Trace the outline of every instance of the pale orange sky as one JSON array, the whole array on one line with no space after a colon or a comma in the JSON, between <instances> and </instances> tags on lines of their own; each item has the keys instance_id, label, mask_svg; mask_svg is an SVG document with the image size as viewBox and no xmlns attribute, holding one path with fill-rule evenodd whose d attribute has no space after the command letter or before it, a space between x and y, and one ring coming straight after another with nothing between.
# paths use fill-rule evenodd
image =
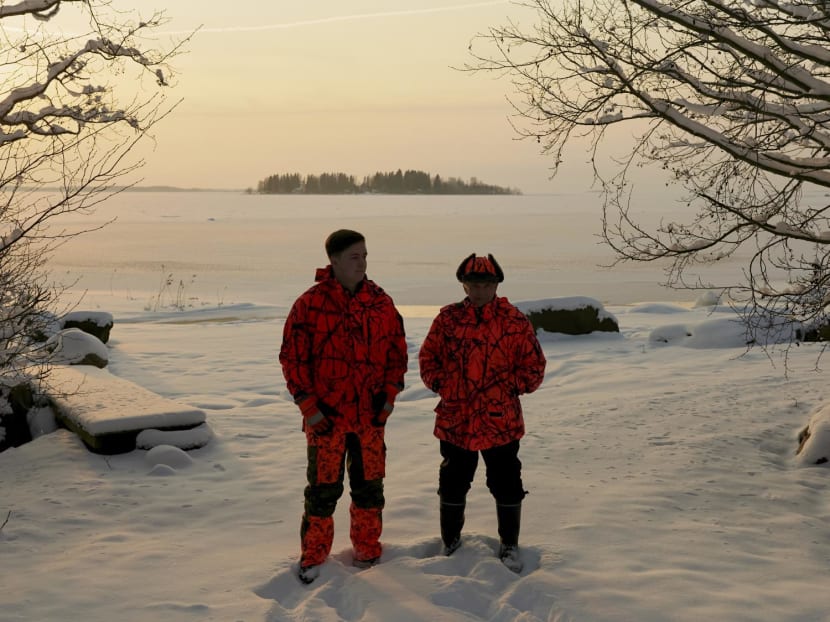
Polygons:
<instances>
[{"instance_id":1,"label":"pale orange sky","mask_svg":"<svg viewBox=\"0 0 830 622\"><path fill-rule=\"evenodd\" d=\"M189 45L189 53L174 60L179 82L170 95L185 100L156 130L156 143L142 172L145 184L165 184L189 187L248 188L273 173L298 172L302 174L338 171L361 177L376 171L415 169L518 188L527 193L585 190L589 183L588 165L577 161L572 174L549 181L549 163L534 142L518 141L507 119L512 111L506 100L512 88L509 80L454 70L472 60L467 50L471 37L512 17L530 25L533 15L511 3L420 0L333 1L282 0L266 3L252 0L218 3L190 0L167 3L168 31L182 32L203 26Z\"/></svg>"}]
</instances>

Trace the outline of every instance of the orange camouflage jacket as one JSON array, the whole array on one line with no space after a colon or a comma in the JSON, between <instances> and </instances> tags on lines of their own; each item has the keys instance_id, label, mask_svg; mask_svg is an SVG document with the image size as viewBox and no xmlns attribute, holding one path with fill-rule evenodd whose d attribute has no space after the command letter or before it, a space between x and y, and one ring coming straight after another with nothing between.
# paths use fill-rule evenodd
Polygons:
<instances>
[{"instance_id":1,"label":"orange camouflage jacket","mask_svg":"<svg viewBox=\"0 0 830 622\"><path fill-rule=\"evenodd\" d=\"M311 395L323 404L325 415L339 418L336 423L344 432L356 430L363 425L368 425L372 415L372 397L384 391L398 393L402 388L408 360L403 321L391 298L374 282L365 278L352 296L334 277L330 266L316 270L316 283L296 300L285 322L279 358L288 389L297 403Z\"/></svg>"},{"instance_id":2,"label":"orange camouflage jacket","mask_svg":"<svg viewBox=\"0 0 830 622\"><path fill-rule=\"evenodd\" d=\"M436 409L435 436L462 448L476 451L506 444L523 436L525 429L519 395L532 392L539 387L543 379L546 361L532 326L526 317L504 297L497 298L477 310L468 299L443 307L433 322L419 353L420 374L425 385L441 397Z\"/></svg>"}]
</instances>

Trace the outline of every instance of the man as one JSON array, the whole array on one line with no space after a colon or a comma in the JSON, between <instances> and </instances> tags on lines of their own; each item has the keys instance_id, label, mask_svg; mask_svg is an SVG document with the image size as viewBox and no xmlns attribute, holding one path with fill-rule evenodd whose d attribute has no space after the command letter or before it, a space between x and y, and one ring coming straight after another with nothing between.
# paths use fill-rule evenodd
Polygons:
<instances>
[{"instance_id":1,"label":"man","mask_svg":"<svg viewBox=\"0 0 830 622\"><path fill-rule=\"evenodd\" d=\"M525 431L519 395L536 391L543 379L546 361L532 326L526 317L505 298L496 296L498 284L504 280L503 271L492 255L478 256L472 254L461 262L456 274L467 296L463 301L443 307L433 322L419 354L420 373L424 384L441 397L436 409L435 435L440 441L441 464L439 470L440 526L445 555L450 555L460 546L467 493L473 480L480 452L486 467L486 484L495 499L500 540L499 557L508 568L519 573L523 567L518 545L522 500L526 494L521 477L521 463L518 457L519 441Z\"/></svg>"},{"instance_id":2,"label":"man","mask_svg":"<svg viewBox=\"0 0 830 622\"><path fill-rule=\"evenodd\" d=\"M355 567L368 567L378 562L381 555L382 510L384 506L383 481L385 470L384 426L393 409L395 398L402 389L407 365L407 350L402 319L390 297L377 285L366 277L367 253L364 235L355 231L338 229L327 238L324 246L331 265L317 270L316 283L296 300L286 320L279 358L288 389L302 413L307 442L307 483L301 529L301 554L298 575L302 582L310 583L319 576L319 568L331 552L334 530L333 514L344 487L344 472L348 471L351 497L350 530Z\"/></svg>"}]
</instances>

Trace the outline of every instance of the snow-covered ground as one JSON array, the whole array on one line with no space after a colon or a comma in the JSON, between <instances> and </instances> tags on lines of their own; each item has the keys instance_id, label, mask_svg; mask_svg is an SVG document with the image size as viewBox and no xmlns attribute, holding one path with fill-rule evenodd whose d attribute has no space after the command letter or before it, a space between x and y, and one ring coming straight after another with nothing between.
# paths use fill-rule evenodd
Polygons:
<instances>
[{"instance_id":1,"label":"snow-covered ground","mask_svg":"<svg viewBox=\"0 0 830 622\"><path fill-rule=\"evenodd\" d=\"M0 620L112 622L119 621L485 620L508 621L817 621L830 619L826 574L830 551L830 487L825 466L806 466L795 455L798 433L830 397L824 373L814 370L819 348L806 346L790 349L788 375L780 353L742 347L739 328L730 331L727 314L655 287L660 273L632 266L612 273L594 268L606 252L592 239L596 214L578 200L542 197L456 199L371 197L247 197L230 194L145 195L131 192L92 218L120 217L114 225L67 245L54 260L63 275L84 275L78 286L89 290L79 308L111 312L116 320L108 347L111 373L205 412L215 437L202 449L187 452L163 447L112 456L91 455L74 435L62 429L0 455ZM306 458L299 413L287 394L276 358L286 309L324 263L322 240L341 225L362 230L368 237L369 275L393 294L405 317L411 367L388 428L388 466L382 564L364 571L351 567L346 494L337 507L334 553L316 583L303 587L295 577ZM516 576L498 562L494 504L479 473L470 495L463 547L449 559L439 555L437 482L438 446L432 434L434 395L420 383L417 352L438 306L463 296L453 274L458 262L470 252L493 252L507 273L499 292L515 301L585 295L602 300L620 324L621 333L584 336L542 335L549 366L541 389L524 399L528 432L520 450L527 490L521 540L526 570Z\"/></svg>"}]
</instances>

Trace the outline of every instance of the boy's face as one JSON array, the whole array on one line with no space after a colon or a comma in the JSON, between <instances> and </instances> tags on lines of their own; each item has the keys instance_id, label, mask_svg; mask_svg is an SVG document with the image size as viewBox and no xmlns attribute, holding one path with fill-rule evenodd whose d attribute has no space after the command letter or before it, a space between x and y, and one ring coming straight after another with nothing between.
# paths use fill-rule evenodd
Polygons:
<instances>
[{"instance_id":1,"label":"boy's face","mask_svg":"<svg viewBox=\"0 0 830 622\"><path fill-rule=\"evenodd\" d=\"M338 254L332 255L330 259L335 278L346 288L353 292L357 284L362 281L366 273L367 263L367 251L365 241L360 241L348 247Z\"/></svg>"}]
</instances>

